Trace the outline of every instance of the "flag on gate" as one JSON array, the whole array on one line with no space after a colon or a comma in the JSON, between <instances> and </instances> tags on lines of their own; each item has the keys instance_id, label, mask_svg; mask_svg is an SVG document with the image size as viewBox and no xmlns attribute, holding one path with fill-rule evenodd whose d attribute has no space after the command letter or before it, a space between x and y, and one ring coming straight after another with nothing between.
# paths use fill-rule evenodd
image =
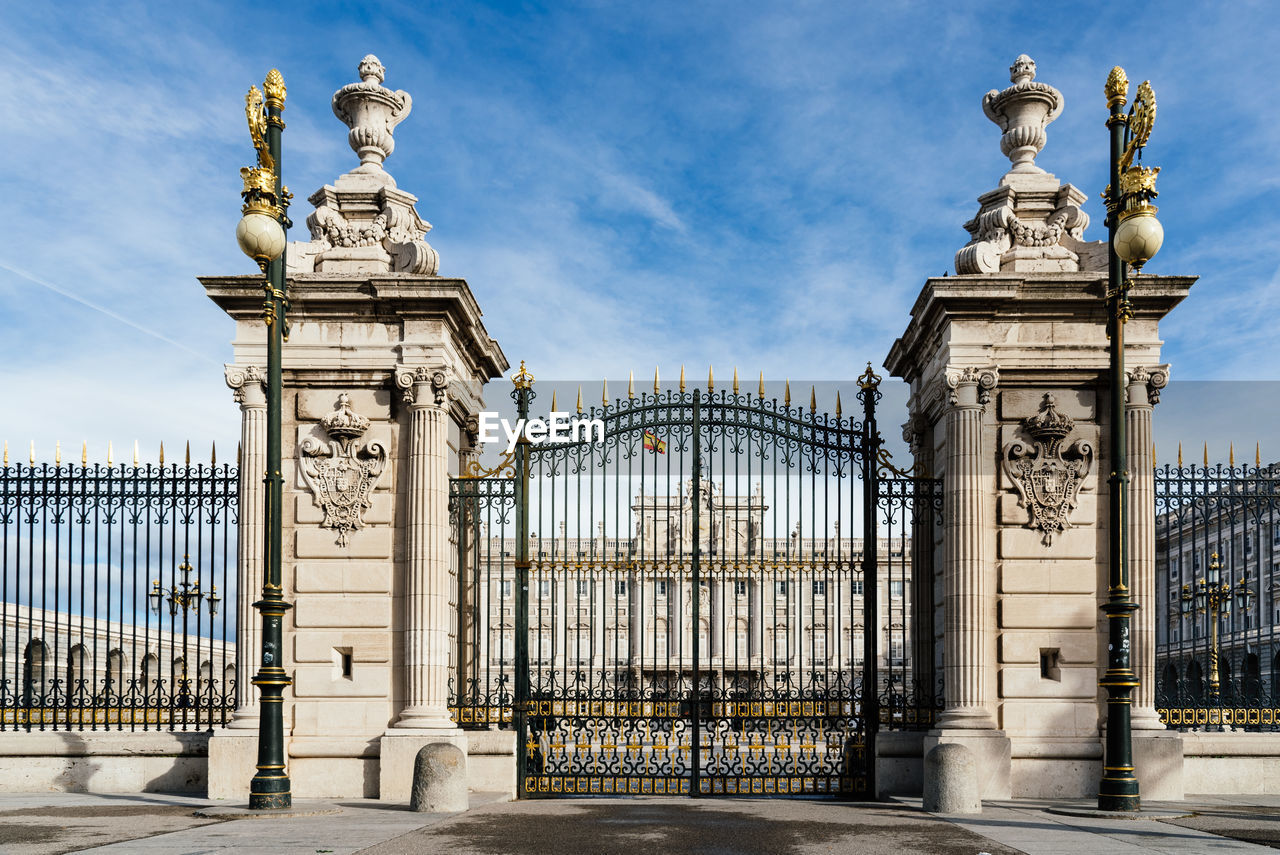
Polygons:
<instances>
[{"instance_id":1,"label":"flag on gate","mask_svg":"<svg viewBox=\"0 0 1280 855\"><path fill-rule=\"evenodd\" d=\"M659 454L666 454L667 443L656 436L653 432L646 430L644 433L644 449L648 451L653 451Z\"/></svg>"}]
</instances>

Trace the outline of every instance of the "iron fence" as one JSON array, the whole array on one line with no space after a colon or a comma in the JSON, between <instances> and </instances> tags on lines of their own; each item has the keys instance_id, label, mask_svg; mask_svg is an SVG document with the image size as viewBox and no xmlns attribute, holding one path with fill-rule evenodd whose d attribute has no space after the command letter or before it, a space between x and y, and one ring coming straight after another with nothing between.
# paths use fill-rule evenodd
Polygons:
<instances>
[{"instance_id":1,"label":"iron fence","mask_svg":"<svg viewBox=\"0 0 1280 855\"><path fill-rule=\"evenodd\" d=\"M1167 465L1157 469L1155 477L1156 525L1156 703L1163 721L1172 728L1232 728L1271 731L1280 727L1280 526L1280 465L1262 466Z\"/></svg>"},{"instance_id":2,"label":"iron fence","mask_svg":"<svg viewBox=\"0 0 1280 855\"><path fill-rule=\"evenodd\" d=\"M94 464L4 464L0 478L0 730L200 730L224 724L235 703L234 609L234 605L238 472L234 465L189 463L180 464L108 465Z\"/></svg>"}]
</instances>

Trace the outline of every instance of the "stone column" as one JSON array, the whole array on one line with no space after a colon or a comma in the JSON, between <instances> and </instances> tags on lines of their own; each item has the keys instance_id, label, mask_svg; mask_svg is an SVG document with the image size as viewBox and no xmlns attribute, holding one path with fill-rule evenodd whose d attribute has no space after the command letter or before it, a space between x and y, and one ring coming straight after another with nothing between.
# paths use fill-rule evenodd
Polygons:
<instances>
[{"instance_id":1,"label":"stone column","mask_svg":"<svg viewBox=\"0 0 1280 855\"><path fill-rule=\"evenodd\" d=\"M924 703L936 693L938 681L935 669L934 597L935 583L933 568L936 519L932 493L921 492L913 497L911 540L911 612L908 635L911 645L910 653L914 685L907 688L915 692L917 703ZM928 477L932 472L932 432L923 418L914 413L903 428L903 438L909 445L913 458L913 472L919 477Z\"/></svg>"},{"instance_id":2,"label":"stone column","mask_svg":"<svg viewBox=\"0 0 1280 855\"><path fill-rule=\"evenodd\" d=\"M407 505L405 547L407 572L405 577L403 642L405 705L393 727L404 728L457 731L448 711L448 671L453 581L450 576L447 454L448 446L447 376L443 370L421 367L397 369L396 384L405 391L410 417L406 496Z\"/></svg>"},{"instance_id":3,"label":"stone column","mask_svg":"<svg viewBox=\"0 0 1280 855\"><path fill-rule=\"evenodd\" d=\"M241 408L242 418L239 469L239 495L238 562L236 604L236 708L227 727L257 730L259 724L259 708L252 682L261 645L261 621L252 604L260 597L263 584L263 516L264 478L266 467L266 418L265 371L259 367L226 365L225 378Z\"/></svg>"},{"instance_id":4,"label":"stone column","mask_svg":"<svg viewBox=\"0 0 1280 855\"><path fill-rule=\"evenodd\" d=\"M1132 725L1134 730L1165 730L1155 710L1155 616L1157 611L1155 569L1155 516L1152 411L1168 378L1168 365L1148 367L1137 367L1128 373L1126 417L1127 454L1129 473L1128 509L1129 519L1128 558L1131 592L1138 609L1133 618L1132 663L1139 682L1133 696Z\"/></svg>"},{"instance_id":5,"label":"stone column","mask_svg":"<svg viewBox=\"0 0 1280 855\"><path fill-rule=\"evenodd\" d=\"M946 372L951 404L946 417L947 434L944 491L946 533L944 537L945 615L944 661L945 677L945 709L937 722L940 729L996 729L996 724L988 705L986 656L988 625L987 605L991 597L987 580L987 558L984 547L989 521L985 519L984 508L991 489L991 466L983 467L982 416L998 379L997 368L977 369L970 367Z\"/></svg>"}]
</instances>

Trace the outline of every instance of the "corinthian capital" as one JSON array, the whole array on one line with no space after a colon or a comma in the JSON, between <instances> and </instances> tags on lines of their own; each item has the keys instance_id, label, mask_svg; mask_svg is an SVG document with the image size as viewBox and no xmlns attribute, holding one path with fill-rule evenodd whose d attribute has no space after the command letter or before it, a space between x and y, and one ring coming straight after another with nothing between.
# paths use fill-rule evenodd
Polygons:
<instances>
[{"instance_id":1,"label":"corinthian capital","mask_svg":"<svg viewBox=\"0 0 1280 855\"><path fill-rule=\"evenodd\" d=\"M954 406L975 406L984 407L990 400L990 393L998 384L998 367L993 365L985 367L965 366L946 369L946 383L950 391L949 401Z\"/></svg>"},{"instance_id":2,"label":"corinthian capital","mask_svg":"<svg viewBox=\"0 0 1280 855\"><path fill-rule=\"evenodd\" d=\"M449 381L449 372L442 366L407 366L401 365L395 369L395 385L403 391L403 399L406 403L424 406L432 402L437 406L445 406L447 399L447 392Z\"/></svg>"},{"instance_id":3,"label":"corinthian capital","mask_svg":"<svg viewBox=\"0 0 1280 855\"><path fill-rule=\"evenodd\" d=\"M230 364L224 365L226 385L232 389L235 401L240 404L252 406L256 405L265 406L266 373L264 369L256 366L245 366Z\"/></svg>"}]
</instances>

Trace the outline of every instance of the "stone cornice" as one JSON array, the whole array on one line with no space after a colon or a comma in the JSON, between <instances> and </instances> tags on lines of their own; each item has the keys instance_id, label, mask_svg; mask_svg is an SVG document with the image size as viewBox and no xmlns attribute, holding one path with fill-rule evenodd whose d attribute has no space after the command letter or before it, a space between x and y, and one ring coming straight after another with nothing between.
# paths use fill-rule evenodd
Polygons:
<instances>
[{"instance_id":1,"label":"stone cornice","mask_svg":"<svg viewBox=\"0 0 1280 855\"><path fill-rule=\"evenodd\" d=\"M981 320L1094 323L1102 331L1105 315L1104 296L1107 278L1105 273L1077 273L993 274L928 278L911 311L911 321L901 337L894 342L884 364L892 376L915 381L937 353L948 324L965 319ZM1158 321L1184 299L1198 276L1139 276L1129 291L1136 321Z\"/></svg>"},{"instance_id":2,"label":"stone cornice","mask_svg":"<svg viewBox=\"0 0 1280 855\"><path fill-rule=\"evenodd\" d=\"M307 274L288 278L289 316L290 323L322 323L356 319L370 322L393 323L404 321L443 320L454 333L478 374L488 379L500 378L510 366L498 343L489 336L481 320L482 312L465 280L409 274L375 274L355 276L342 274ZM198 277L210 298L238 323L259 321L262 309L262 279L258 275Z\"/></svg>"}]
</instances>

